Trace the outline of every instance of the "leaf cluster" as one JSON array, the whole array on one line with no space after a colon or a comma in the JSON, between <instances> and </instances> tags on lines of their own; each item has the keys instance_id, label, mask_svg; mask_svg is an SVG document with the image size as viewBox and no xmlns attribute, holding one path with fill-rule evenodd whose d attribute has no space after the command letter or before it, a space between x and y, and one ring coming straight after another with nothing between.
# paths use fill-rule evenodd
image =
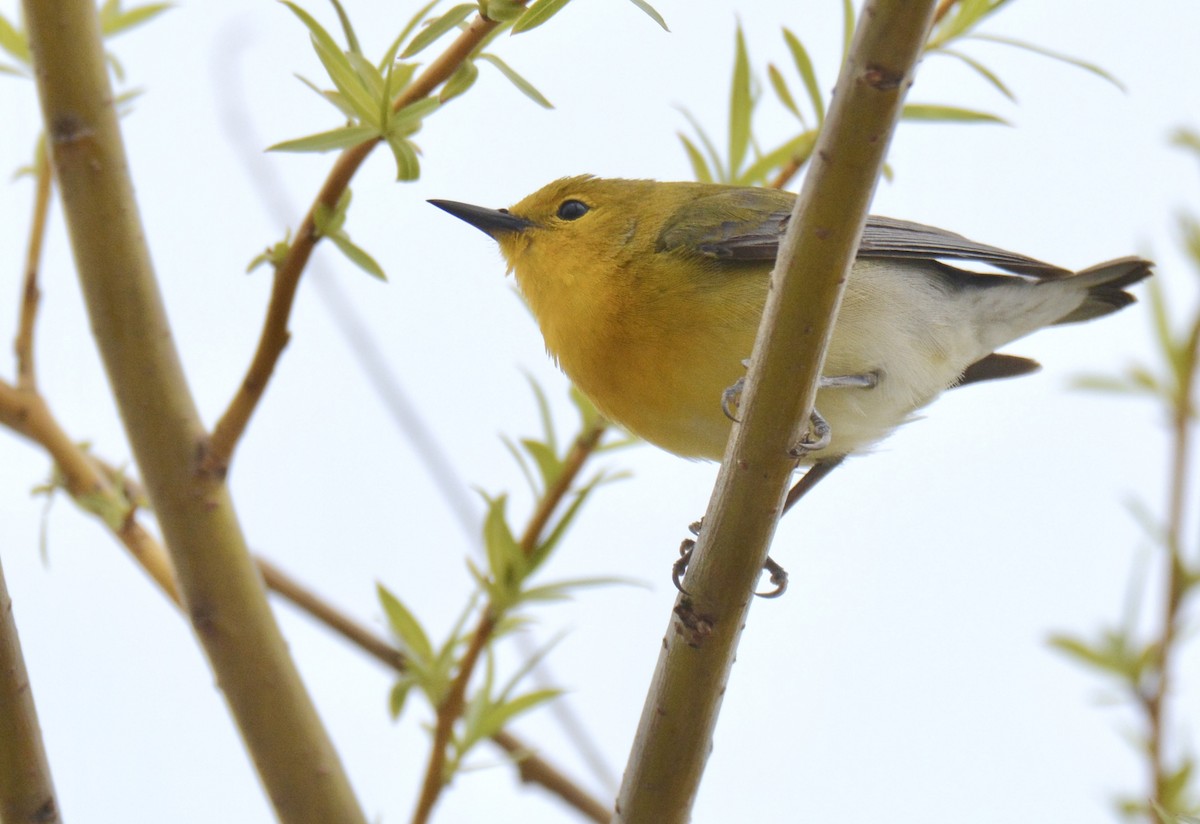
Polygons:
<instances>
[{"instance_id":1,"label":"leaf cluster","mask_svg":"<svg viewBox=\"0 0 1200 824\"><path fill-rule=\"evenodd\" d=\"M744 35L739 25L736 35L725 151L719 150L716 142L687 110L682 111L695 136L678 133L696 180L742 185L783 185L809 159L825 117L828 101L807 48L794 32L784 27L781 32L792 65L784 70L770 61L766 68L766 80L779 104L797 120L800 131L765 149L755 137L752 122L762 97L763 84L752 68ZM1012 92L982 61L953 47L962 40L984 41L1019 48L1087 70L1119 86L1113 77L1093 64L1022 41L976 32L979 25L1006 4L1008 0L965 0L952 5L949 12L934 27L925 49L927 54L953 57L969 67L1009 100L1016 100ZM925 122L1006 124L999 115L955 105L915 102L904 105L902 119ZM843 22L843 59L856 24L852 0L842 0ZM803 90L802 96L793 91L794 85Z\"/></svg>"},{"instance_id":2,"label":"leaf cluster","mask_svg":"<svg viewBox=\"0 0 1200 824\"><path fill-rule=\"evenodd\" d=\"M160 2L143 4L126 9L122 7L121 0L105 0L98 9L102 36L111 38L149 21L171 7L172 3ZM0 12L0 48L14 63L0 63L0 73L29 78L31 74L31 58L27 34L22 26L14 23ZM117 79L124 81L124 69L114 55L109 52L106 57Z\"/></svg>"},{"instance_id":3,"label":"leaf cluster","mask_svg":"<svg viewBox=\"0 0 1200 824\"><path fill-rule=\"evenodd\" d=\"M518 686L554 644L547 646L523 663L503 684L498 684L493 650L498 641L531 621L523 609L536 603L567 599L580 587L620 582L616 579L587 578L534 584L530 581L558 545L595 488L619 476L599 472L570 491L570 501L557 519L547 519L543 530L526 529L519 539L507 516L508 495L483 496L487 506L482 528L485 564L467 563L477 588L445 640L436 646L417 618L396 594L380 586L378 592L388 623L406 659L407 667L390 692L389 707L394 717L401 713L414 686L439 711L448 698L452 683L472 661L472 645L483 643L483 675L475 679L449 743L446 780L458 770L471 747L501 730L511 719L561 694L559 689L537 689L519 693ZM505 439L538 496L538 509L553 510L558 500L566 496L561 483L568 470L571 447L561 448L543 391L531 381L544 428L541 438L522 438L517 446ZM604 425L591 405L572 389L582 434Z\"/></svg>"},{"instance_id":4,"label":"leaf cluster","mask_svg":"<svg viewBox=\"0 0 1200 824\"><path fill-rule=\"evenodd\" d=\"M1195 387L1200 377L1200 307L1179 327L1171 318L1165 288L1158 279L1149 284L1150 319L1158 352L1158 366L1135 363L1118 375L1090 375L1075 381L1081 388L1148 397L1168 411L1174 440L1173 502L1165 521L1159 522L1143 504L1132 509L1149 539L1165 555L1165 621L1154 636L1144 641L1132 614L1117 628L1105 628L1093 640L1074 635L1057 635L1049 639L1052 647L1110 680L1143 716L1147 731L1137 742L1151 764L1155 787L1152 798L1120 798L1118 808L1128 816L1148 816L1160 822L1193 822L1200 813L1200 802L1194 784L1195 759L1189 752L1170 759L1163 751L1165 706L1173 694L1168 675L1182 635L1176 628L1185 624L1187 609L1200 587L1200 547L1184 548L1181 535L1189 499L1183 492L1189 457L1189 444L1196 425ZM1200 223L1194 215L1184 214L1178 219L1183 246L1200 276ZM1184 130L1174 135L1174 142L1200 159L1200 134Z\"/></svg>"}]
</instances>

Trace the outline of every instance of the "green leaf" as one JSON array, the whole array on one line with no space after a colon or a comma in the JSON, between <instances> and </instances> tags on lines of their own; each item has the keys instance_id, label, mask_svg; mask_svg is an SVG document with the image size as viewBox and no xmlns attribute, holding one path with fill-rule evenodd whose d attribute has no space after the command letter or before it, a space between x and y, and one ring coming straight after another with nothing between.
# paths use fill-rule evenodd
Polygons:
<instances>
[{"instance_id":1,"label":"green leaf","mask_svg":"<svg viewBox=\"0 0 1200 824\"><path fill-rule=\"evenodd\" d=\"M1145 394L1148 388L1152 390L1152 394L1157 394L1157 386L1148 387L1141 382L1125 377L1114 376L1103 374L1090 374L1077 376L1070 381L1071 388L1082 390L1122 394Z\"/></svg>"},{"instance_id":2,"label":"green leaf","mask_svg":"<svg viewBox=\"0 0 1200 824\"><path fill-rule=\"evenodd\" d=\"M803 133L757 159L741 176L741 181L749 185L755 185L764 182L768 174L781 169L792 161L802 166L810 157L819 133L817 130L810 130Z\"/></svg>"},{"instance_id":3,"label":"green leaf","mask_svg":"<svg viewBox=\"0 0 1200 824\"><path fill-rule=\"evenodd\" d=\"M410 658L419 662L430 662L433 658L433 649L430 640L415 617L399 599L382 585L377 583L377 594L391 629L405 654Z\"/></svg>"},{"instance_id":4,"label":"green leaf","mask_svg":"<svg viewBox=\"0 0 1200 824\"><path fill-rule=\"evenodd\" d=\"M307 28L313 38L320 41L326 50L340 54L342 51L340 47L328 32L304 9L289 0L280 1L293 12Z\"/></svg>"},{"instance_id":5,"label":"green leaf","mask_svg":"<svg viewBox=\"0 0 1200 824\"><path fill-rule=\"evenodd\" d=\"M824 121L826 109L824 101L810 56L800 40L788 29L784 27L783 32L785 41L797 70L803 82L817 118L818 126Z\"/></svg>"},{"instance_id":6,"label":"green leaf","mask_svg":"<svg viewBox=\"0 0 1200 824\"><path fill-rule=\"evenodd\" d=\"M290 252L291 240L289 230L284 239L268 247L251 261L246 270L247 274L262 265L269 264L273 269L278 267Z\"/></svg>"},{"instance_id":7,"label":"green leaf","mask_svg":"<svg viewBox=\"0 0 1200 824\"><path fill-rule=\"evenodd\" d=\"M387 77L388 99L389 105L394 102L398 95L404 91L410 84L419 66L415 63L398 63L392 62Z\"/></svg>"},{"instance_id":8,"label":"green leaf","mask_svg":"<svg viewBox=\"0 0 1200 824\"><path fill-rule=\"evenodd\" d=\"M377 101L382 100L386 107L388 100L386 94L386 82L384 76L370 60L358 53L351 51L346 54L348 62L355 72L360 83L369 95Z\"/></svg>"},{"instance_id":9,"label":"green leaf","mask_svg":"<svg viewBox=\"0 0 1200 824\"><path fill-rule=\"evenodd\" d=\"M353 243L345 233L335 233L327 236L328 240L332 242L349 260L365 272L378 279L386 282L387 278L382 268L365 250Z\"/></svg>"},{"instance_id":10,"label":"green leaf","mask_svg":"<svg viewBox=\"0 0 1200 824\"><path fill-rule=\"evenodd\" d=\"M297 152L325 152L347 148L379 137L378 129L368 125L344 126L333 130L281 142L268 147L268 151Z\"/></svg>"},{"instance_id":11,"label":"green leaf","mask_svg":"<svg viewBox=\"0 0 1200 824\"><path fill-rule=\"evenodd\" d=\"M524 555L506 520L507 495L501 495L494 499L486 498L488 506L484 524L484 540L490 576L499 591L501 603L495 607L501 611L514 601L523 575Z\"/></svg>"},{"instance_id":12,"label":"green leaf","mask_svg":"<svg viewBox=\"0 0 1200 824\"><path fill-rule=\"evenodd\" d=\"M843 48L842 55L843 61L849 52L856 24L855 17L855 13L852 0L843 0L842 4L843 18Z\"/></svg>"},{"instance_id":13,"label":"green leaf","mask_svg":"<svg viewBox=\"0 0 1200 824\"><path fill-rule=\"evenodd\" d=\"M522 15L526 9L525 3L514 0L480 0L480 10L482 15L489 19L502 24L510 23Z\"/></svg>"},{"instance_id":14,"label":"green leaf","mask_svg":"<svg viewBox=\"0 0 1200 824\"><path fill-rule=\"evenodd\" d=\"M961 37L967 32L979 25L985 18L999 9L1008 0L961 0L952 6L951 13L945 16L930 38L927 47L931 49L939 48L945 43Z\"/></svg>"},{"instance_id":15,"label":"green leaf","mask_svg":"<svg viewBox=\"0 0 1200 824\"><path fill-rule=\"evenodd\" d=\"M713 182L713 176L703 155L693 142L681 132L677 134L683 144L685 151L692 166L693 174L699 182L709 183Z\"/></svg>"},{"instance_id":16,"label":"green leaf","mask_svg":"<svg viewBox=\"0 0 1200 824\"><path fill-rule=\"evenodd\" d=\"M998 76L980 62L969 55L950 49L939 49L936 53L948 56L957 59L965 64L981 76L1009 100L1015 102L1016 98L1007 85L1002 82Z\"/></svg>"},{"instance_id":17,"label":"green leaf","mask_svg":"<svg viewBox=\"0 0 1200 824\"><path fill-rule=\"evenodd\" d=\"M1123 92L1127 91L1124 85L1114 76L1097 65L1065 54L1019 40L1002 36L983 34L971 34L971 39L980 40L1008 45L1050 58L1076 67L1093 74L1110 83Z\"/></svg>"},{"instance_id":18,"label":"green leaf","mask_svg":"<svg viewBox=\"0 0 1200 824\"><path fill-rule=\"evenodd\" d=\"M411 135L420 129L422 120L441 105L437 98L427 97L407 105L390 115L387 130L388 135Z\"/></svg>"},{"instance_id":19,"label":"green leaf","mask_svg":"<svg viewBox=\"0 0 1200 824\"><path fill-rule=\"evenodd\" d=\"M779 100L803 125L807 126L804 116L796 104L783 76L774 64L769 63L767 69L769 81Z\"/></svg>"},{"instance_id":20,"label":"green leaf","mask_svg":"<svg viewBox=\"0 0 1200 824\"><path fill-rule=\"evenodd\" d=\"M497 695L497 702L502 703L507 701L518 685L529 673L533 671L562 640L564 634L560 633L525 658L521 665L508 680Z\"/></svg>"},{"instance_id":21,"label":"green leaf","mask_svg":"<svg viewBox=\"0 0 1200 824\"><path fill-rule=\"evenodd\" d=\"M579 490L565 512L558 520L548 536L534 549L528 560L528 564L530 573L537 569L555 548L576 516L585 501L604 478L603 474L597 476Z\"/></svg>"},{"instance_id":22,"label":"green leaf","mask_svg":"<svg viewBox=\"0 0 1200 824\"><path fill-rule=\"evenodd\" d=\"M538 382L526 372L526 377L534 397L537 408L544 441L553 453L557 453L559 449L553 418L548 400L544 391Z\"/></svg>"},{"instance_id":23,"label":"green leaf","mask_svg":"<svg viewBox=\"0 0 1200 824\"><path fill-rule=\"evenodd\" d=\"M474 736L476 740L492 736L504 728L513 718L563 694L562 689L542 689L527 693L503 704L493 706L490 710L482 714L474 730Z\"/></svg>"},{"instance_id":24,"label":"green leaf","mask_svg":"<svg viewBox=\"0 0 1200 824\"><path fill-rule=\"evenodd\" d=\"M347 42L347 51L352 55L362 57L362 52L361 47L348 15L339 0L330 0L335 10Z\"/></svg>"},{"instance_id":25,"label":"green leaf","mask_svg":"<svg viewBox=\"0 0 1200 824\"><path fill-rule=\"evenodd\" d=\"M544 490L551 486L561 473L562 463L550 445L533 439L522 439L520 442L525 451L532 457L538 469L542 482L542 489Z\"/></svg>"},{"instance_id":26,"label":"green leaf","mask_svg":"<svg viewBox=\"0 0 1200 824\"><path fill-rule=\"evenodd\" d=\"M543 24L565 7L570 0L538 0L512 25L512 34L518 34L531 30Z\"/></svg>"},{"instance_id":27,"label":"green leaf","mask_svg":"<svg viewBox=\"0 0 1200 824\"><path fill-rule=\"evenodd\" d=\"M406 40L410 33L421 24L432 9L441 0L431 0L427 4L421 7L410 19L395 40L389 50L388 54L393 55L392 59L402 43ZM386 68L385 64L381 63L379 67L382 72Z\"/></svg>"},{"instance_id":28,"label":"green leaf","mask_svg":"<svg viewBox=\"0 0 1200 824\"><path fill-rule=\"evenodd\" d=\"M445 83L438 96L438 102L444 103L464 93L474 84L478 77L478 69L474 62L468 59L464 61Z\"/></svg>"},{"instance_id":29,"label":"green leaf","mask_svg":"<svg viewBox=\"0 0 1200 824\"><path fill-rule=\"evenodd\" d=\"M536 480L530 469L527 461L524 456L515 444L507 436L501 435L500 437L502 442L516 461L527 481L533 494L536 496L540 494Z\"/></svg>"},{"instance_id":30,"label":"green leaf","mask_svg":"<svg viewBox=\"0 0 1200 824\"><path fill-rule=\"evenodd\" d=\"M172 3L153 3L135 7L128 10L122 11L117 3L105 3L102 7L99 15L102 34L106 37L115 36L150 20L172 7Z\"/></svg>"},{"instance_id":31,"label":"green leaf","mask_svg":"<svg viewBox=\"0 0 1200 824\"><path fill-rule=\"evenodd\" d=\"M539 601L556 601L569 600L572 596L572 590L584 587L595 586L617 585L636 586L646 587L646 584L633 579L617 577L595 577L558 581L535 587L528 588L521 593L522 602Z\"/></svg>"},{"instance_id":32,"label":"green leaf","mask_svg":"<svg viewBox=\"0 0 1200 824\"><path fill-rule=\"evenodd\" d=\"M1200 132L1187 128L1179 128L1171 134L1169 140L1172 145L1188 150L1200 157Z\"/></svg>"},{"instance_id":33,"label":"green leaf","mask_svg":"<svg viewBox=\"0 0 1200 824\"><path fill-rule=\"evenodd\" d=\"M1170 811L1177 810L1184 803L1186 794L1191 779L1194 763L1190 758L1184 757L1178 768L1167 772L1162 783L1161 796L1161 803ZM1183 821L1181 817L1176 820Z\"/></svg>"},{"instance_id":34,"label":"green leaf","mask_svg":"<svg viewBox=\"0 0 1200 824\"><path fill-rule=\"evenodd\" d=\"M27 66L31 64L31 58L26 35L15 27L4 15L0 13L0 48L20 63Z\"/></svg>"},{"instance_id":35,"label":"green leaf","mask_svg":"<svg viewBox=\"0 0 1200 824\"><path fill-rule=\"evenodd\" d=\"M958 107L934 104L907 104L903 107L901 117L908 120L931 122L990 123L1005 125L1011 125L1005 120L993 114Z\"/></svg>"},{"instance_id":36,"label":"green leaf","mask_svg":"<svg viewBox=\"0 0 1200 824\"><path fill-rule=\"evenodd\" d=\"M415 180L419 178L420 166L416 148L414 144L401 136L396 135L385 137L386 142L393 154L397 170L397 180L402 181Z\"/></svg>"},{"instance_id":37,"label":"green leaf","mask_svg":"<svg viewBox=\"0 0 1200 824\"><path fill-rule=\"evenodd\" d=\"M670 31L663 17L645 0L629 0L636 6L649 16L665 31Z\"/></svg>"},{"instance_id":38,"label":"green leaf","mask_svg":"<svg viewBox=\"0 0 1200 824\"><path fill-rule=\"evenodd\" d=\"M475 3L464 3L453 7L431 22L416 35L400 55L400 59L407 59L423 50L450 30L455 28L478 9Z\"/></svg>"},{"instance_id":39,"label":"green leaf","mask_svg":"<svg viewBox=\"0 0 1200 824\"><path fill-rule=\"evenodd\" d=\"M363 85L349 58L328 32L307 12L289 0L281 0L301 21L308 28L314 50L336 88L344 97L344 102L350 106L355 117L379 127L378 110L374 100Z\"/></svg>"},{"instance_id":40,"label":"green leaf","mask_svg":"<svg viewBox=\"0 0 1200 824\"><path fill-rule=\"evenodd\" d=\"M510 67L498 57L490 53L480 53L479 58L493 65L523 94L543 108L550 109L554 108L553 104L546 98L527 80Z\"/></svg>"},{"instance_id":41,"label":"green leaf","mask_svg":"<svg viewBox=\"0 0 1200 824\"><path fill-rule=\"evenodd\" d=\"M749 146L753 105L749 62L743 30L739 24L736 30L734 68L731 87L729 122L729 176L733 179L741 168Z\"/></svg>"},{"instance_id":42,"label":"green leaf","mask_svg":"<svg viewBox=\"0 0 1200 824\"><path fill-rule=\"evenodd\" d=\"M393 720L397 719L401 715L407 696L415 682L410 678L401 677L394 685L389 694L389 713Z\"/></svg>"},{"instance_id":43,"label":"green leaf","mask_svg":"<svg viewBox=\"0 0 1200 824\"><path fill-rule=\"evenodd\" d=\"M1099 641L1093 645L1077 638L1061 635L1050 637L1049 642L1052 647L1094 668L1118 677L1134 690L1140 689L1143 673L1160 658L1158 644L1152 643L1139 648L1122 632L1109 630L1103 632Z\"/></svg>"},{"instance_id":44,"label":"green leaf","mask_svg":"<svg viewBox=\"0 0 1200 824\"><path fill-rule=\"evenodd\" d=\"M29 76L29 73L20 68L1 63L0 64L0 74L6 74L23 78Z\"/></svg>"},{"instance_id":45,"label":"green leaf","mask_svg":"<svg viewBox=\"0 0 1200 824\"><path fill-rule=\"evenodd\" d=\"M324 40L313 35L311 39L315 51L330 78L347 103L351 106L355 114L355 118L378 128L382 125L379 119L379 108L375 98L363 83L351 62L349 54L334 45L331 49Z\"/></svg>"},{"instance_id":46,"label":"green leaf","mask_svg":"<svg viewBox=\"0 0 1200 824\"><path fill-rule=\"evenodd\" d=\"M347 119L352 121L357 119L357 113L353 107L349 104L343 95L336 91L326 90L321 89L306 78L298 74L293 75L307 87L323 98L327 102L336 107Z\"/></svg>"},{"instance_id":47,"label":"green leaf","mask_svg":"<svg viewBox=\"0 0 1200 824\"><path fill-rule=\"evenodd\" d=\"M714 177L717 182L730 182L725 173L720 155L706 133L687 109L679 109L695 130L703 148L707 154L710 166L714 173Z\"/></svg>"}]
</instances>

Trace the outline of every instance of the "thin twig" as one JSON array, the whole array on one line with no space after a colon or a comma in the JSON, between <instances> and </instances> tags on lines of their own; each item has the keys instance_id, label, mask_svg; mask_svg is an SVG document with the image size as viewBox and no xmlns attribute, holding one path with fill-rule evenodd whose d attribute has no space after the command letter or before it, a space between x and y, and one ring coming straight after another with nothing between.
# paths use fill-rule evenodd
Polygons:
<instances>
[{"instance_id":1,"label":"thin twig","mask_svg":"<svg viewBox=\"0 0 1200 824\"><path fill-rule=\"evenodd\" d=\"M63 487L80 506L101 519L140 565L172 600L178 601L178 591L172 564L162 545L142 527L135 517L136 501L104 466L67 435L40 394L33 390L22 390L0 380L0 424L40 445L49 454L61 476Z\"/></svg>"},{"instance_id":2,"label":"thin twig","mask_svg":"<svg viewBox=\"0 0 1200 824\"><path fill-rule=\"evenodd\" d=\"M274 564L260 556L255 556L256 563L265 583L270 589L351 642L360 649L397 672L404 672L406 665L406 659L402 652L351 618L335 608L318 595L288 575Z\"/></svg>"},{"instance_id":3,"label":"thin twig","mask_svg":"<svg viewBox=\"0 0 1200 824\"><path fill-rule=\"evenodd\" d=\"M934 25L940 22L959 0L940 0L937 8L934 14Z\"/></svg>"},{"instance_id":4,"label":"thin twig","mask_svg":"<svg viewBox=\"0 0 1200 824\"><path fill-rule=\"evenodd\" d=\"M1188 565L1183 553L1183 530L1186 510L1193 413L1192 397L1200 361L1200 319L1192 327L1182 359L1190 368L1182 369L1173 404L1171 427L1172 436L1168 491L1166 546L1168 556L1161 632L1157 641L1158 655L1152 689L1140 698L1147 716L1148 734L1147 744L1153 804L1170 812L1172 772L1166 765L1165 740L1169 725L1167 716L1172 679L1171 667L1184 597L1190 589ZM1152 820L1166 824L1153 805L1150 812Z\"/></svg>"},{"instance_id":5,"label":"thin twig","mask_svg":"<svg viewBox=\"0 0 1200 824\"><path fill-rule=\"evenodd\" d=\"M245 376L234 397L213 430L205 463L205 469L221 474L226 471L237 444L262 396L289 338L288 323L299 281L319 237L315 221L316 211L323 206L332 208L338 201L361 165L381 140L377 138L347 149L339 156L300 226L285 258L276 269L272 291L258 346ZM394 100L393 109L398 110L428 96L452 75L498 24L478 15L469 26Z\"/></svg>"},{"instance_id":6,"label":"thin twig","mask_svg":"<svg viewBox=\"0 0 1200 824\"><path fill-rule=\"evenodd\" d=\"M808 156L801 158L795 158L789 161L769 184L769 188L782 189L786 188L808 159Z\"/></svg>"},{"instance_id":7,"label":"thin twig","mask_svg":"<svg viewBox=\"0 0 1200 824\"><path fill-rule=\"evenodd\" d=\"M465 709L465 695L476 664L491 638L500 618L490 603L484 607L467 649L459 663L457 673L436 713L436 721L430 754L420 796L412 818L412 824L426 824L445 784L446 755L454 725ZM554 511L565 497L588 459L594 452L608 425L599 420L579 435L569 451L560 474L542 495L520 540L520 545L526 556L533 552Z\"/></svg>"},{"instance_id":8,"label":"thin twig","mask_svg":"<svg viewBox=\"0 0 1200 824\"><path fill-rule=\"evenodd\" d=\"M17 387L23 390L32 390L36 388L36 378L34 352L34 331L41 293L38 283L41 255L43 248L52 189L52 167L46 154L44 141L39 141L34 165L35 173L34 203L32 212L22 288L18 329L14 344L17 366Z\"/></svg>"},{"instance_id":9,"label":"thin twig","mask_svg":"<svg viewBox=\"0 0 1200 824\"><path fill-rule=\"evenodd\" d=\"M543 786L560 797L568 804L597 824L607 824L612 814L611 806L603 804L584 792L570 779L543 760L533 755L527 747L514 736L502 730L492 737L492 741L508 753L517 767L522 781Z\"/></svg>"},{"instance_id":10,"label":"thin twig","mask_svg":"<svg viewBox=\"0 0 1200 824\"><path fill-rule=\"evenodd\" d=\"M446 782L446 756L454 724L462 714L466 705L465 695L470 678L497 625L497 618L489 606L485 608L465 653L459 663L459 670L437 712L432 744L420 795L412 819L412 824L426 824Z\"/></svg>"},{"instance_id":11,"label":"thin twig","mask_svg":"<svg viewBox=\"0 0 1200 824\"><path fill-rule=\"evenodd\" d=\"M568 492L588 458L592 455L608 427L607 422L597 421L577 437L563 463L562 471L541 497L519 541L521 548L526 555L532 554L551 516Z\"/></svg>"}]
</instances>

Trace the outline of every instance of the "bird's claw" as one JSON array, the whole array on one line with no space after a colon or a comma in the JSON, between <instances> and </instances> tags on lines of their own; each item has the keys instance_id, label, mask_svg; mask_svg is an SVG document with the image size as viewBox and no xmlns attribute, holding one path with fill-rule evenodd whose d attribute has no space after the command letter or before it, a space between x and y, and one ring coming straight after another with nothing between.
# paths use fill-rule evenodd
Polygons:
<instances>
[{"instance_id":1,"label":"bird's claw","mask_svg":"<svg viewBox=\"0 0 1200 824\"><path fill-rule=\"evenodd\" d=\"M815 408L810 415L810 425L808 430L799 442L792 446L788 451L789 456L796 459L801 459L812 453L826 448L830 445L832 437L831 427Z\"/></svg>"},{"instance_id":2,"label":"bird's claw","mask_svg":"<svg viewBox=\"0 0 1200 824\"><path fill-rule=\"evenodd\" d=\"M775 585L775 589L765 592L755 592L756 596L764 598L776 598L784 594L788 585L788 574L784 568L768 556L763 566L763 571L770 573L770 582ZM682 580L689 564L694 550L696 541L691 537L682 541L680 547L680 557L672 566L672 581L676 589L685 596L689 594L682 584ZM702 525L702 521L698 521L689 525L689 530L693 535L698 536Z\"/></svg>"},{"instance_id":3,"label":"bird's claw","mask_svg":"<svg viewBox=\"0 0 1200 824\"><path fill-rule=\"evenodd\" d=\"M736 423L741 423L740 419L735 415L739 405L745 382L745 378L739 378L734 384L726 388L722 393L721 406L722 411L727 418Z\"/></svg>"},{"instance_id":4,"label":"bird's claw","mask_svg":"<svg viewBox=\"0 0 1200 824\"><path fill-rule=\"evenodd\" d=\"M775 585L775 589L767 592L756 592L755 595L762 598L776 598L782 596L787 589L789 576L786 570L780 565L768 556L763 566L763 571L770 573L770 582Z\"/></svg>"}]
</instances>

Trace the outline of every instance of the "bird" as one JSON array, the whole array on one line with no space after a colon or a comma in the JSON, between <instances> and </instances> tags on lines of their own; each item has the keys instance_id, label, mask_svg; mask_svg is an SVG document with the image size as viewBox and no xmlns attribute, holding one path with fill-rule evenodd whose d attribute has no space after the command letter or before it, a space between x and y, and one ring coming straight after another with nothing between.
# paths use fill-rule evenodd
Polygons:
<instances>
[{"instance_id":1,"label":"bird","mask_svg":"<svg viewBox=\"0 0 1200 824\"><path fill-rule=\"evenodd\" d=\"M445 199L428 201L495 239L542 333L549 354L603 415L650 443L687 458L722 460L739 385L761 319L774 261L797 195L775 189L708 183L601 178L585 175L555 180L509 208L493 209ZM1153 263L1132 255L1074 271L978 242L946 230L892 218L868 216L830 341L815 405L826 436L798 453L799 463L831 467L849 455L867 451L945 391L956 386L1026 374L1040 368L1035 360L997 352L1002 346L1046 327L1088 321L1116 312L1135 301L1127 288L1151 275Z\"/></svg>"}]
</instances>

